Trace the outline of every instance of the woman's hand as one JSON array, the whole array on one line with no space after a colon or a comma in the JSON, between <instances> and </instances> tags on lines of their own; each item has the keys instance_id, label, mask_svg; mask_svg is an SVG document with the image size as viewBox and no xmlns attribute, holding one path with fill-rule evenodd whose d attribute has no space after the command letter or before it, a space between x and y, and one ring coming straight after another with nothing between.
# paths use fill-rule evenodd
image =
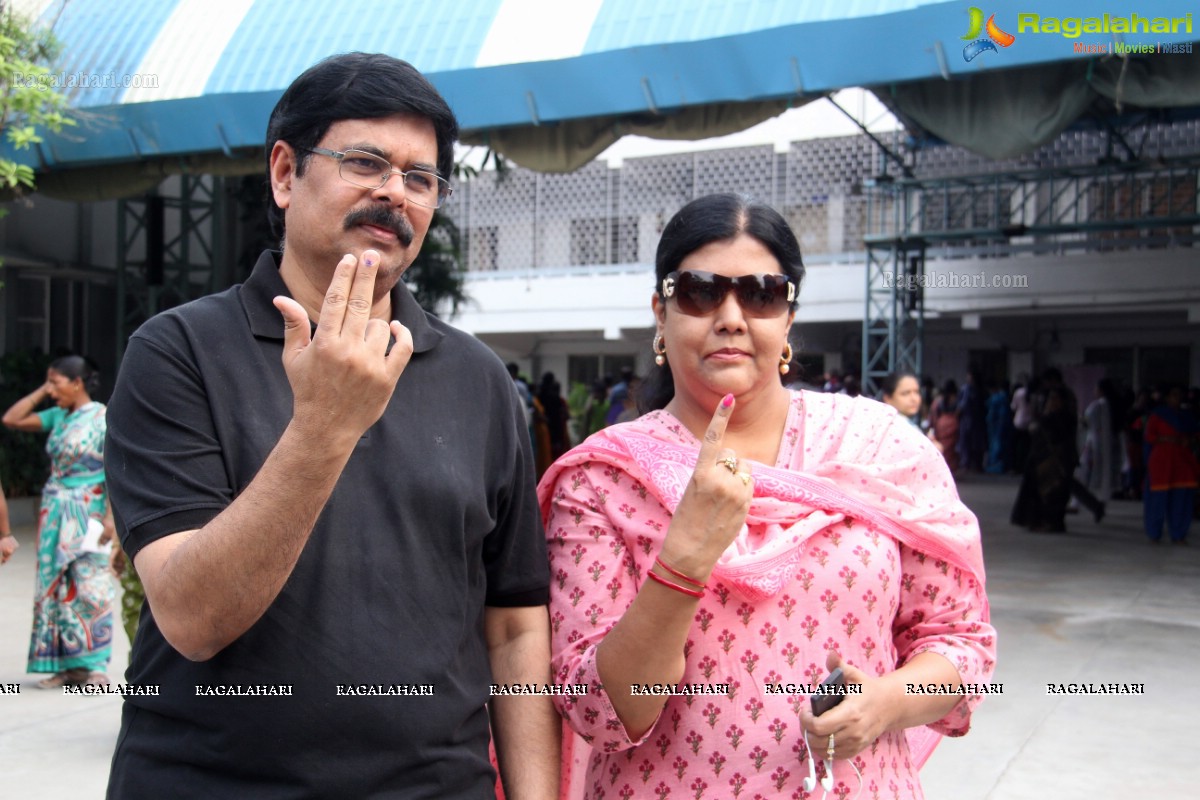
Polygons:
<instances>
[{"instance_id":1,"label":"woman's hand","mask_svg":"<svg viewBox=\"0 0 1200 800\"><path fill-rule=\"evenodd\" d=\"M106 516L102 521L103 529L101 534L98 538L98 544L103 545L111 543L112 547L110 554L110 568L118 577L123 573L126 563L125 554L121 548L119 539L116 535L114 519L110 516Z\"/></svg>"},{"instance_id":2,"label":"woman's hand","mask_svg":"<svg viewBox=\"0 0 1200 800\"><path fill-rule=\"evenodd\" d=\"M841 703L818 717L813 715L810 707L805 706L800 718L813 758L828 759L828 743L831 735L835 741L834 759L849 759L866 749L890 727L892 716L893 689L877 678L872 678L858 668L843 660L837 652L829 651L826 661L827 669L831 672L838 667L842 669L846 686L861 685L861 694L847 694Z\"/></svg>"},{"instance_id":3,"label":"woman's hand","mask_svg":"<svg viewBox=\"0 0 1200 800\"><path fill-rule=\"evenodd\" d=\"M6 427L16 430L30 432L37 432L42 430L41 418L33 411L46 397L51 395L52 386L48 378L47 381L25 396L19 399L5 412L0 420Z\"/></svg>"},{"instance_id":4,"label":"woman's hand","mask_svg":"<svg viewBox=\"0 0 1200 800\"><path fill-rule=\"evenodd\" d=\"M666 583L646 578L631 605L596 648L596 670L629 740L638 741L655 723L669 698L659 695L633 695L630 686L642 684L675 684L685 674L685 648L703 586L717 560L744 524L753 491L751 475L737 470L736 457L721 444L735 399L729 394L720 402L706 431L694 472L672 519L658 559L672 569L656 572L663 568L657 564L649 569Z\"/></svg>"},{"instance_id":5,"label":"woman's hand","mask_svg":"<svg viewBox=\"0 0 1200 800\"><path fill-rule=\"evenodd\" d=\"M98 538L98 544L103 545L116 541L115 530L115 524L113 518L110 516L102 519L102 532Z\"/></svg>"},{"instance_id":6,"label":"woman's hand","mask_svg":"<svg viewBox=\"0 0 1200 800\"><path fill-rule=\"evenodd\" d=\"M19 546L19 542L9 533L0 534L0 564L6 563Z\"/></svg>"},{"instance_id":7,"label":"woman's hand","mask_svg":"<svg viewBox=\"0 0 1200 800\"><path fill-rule=\"evenodd\" d=\"M121 578L128 564L128 560L123 550L120 546L119 540L113 538L113 547L110 554L110 568L114 575Z\"/></svg>"},{"instance_id":8,"label":"woman's hand","mask_svg":"<svg viewBox=\"0 0 1200 800\"><path fill-rule=\"evenodd\" d=\"M838 653L830 651L825 662L829 671L841 666L847 685L861 684L861 693L847 695L840 704L816 718L807 706L801 713L801 723L816 757L827 758L829 736L833 735L835 742L834 759L851 758L864 750L885 732L927 725L943 718L964 698L956 691L962 684L958 671L946 656L932 651L920 652L897 669L874 678L842 659ZM908 694L908 684L934 684L947 687L948 691L940 694Z\"/></svg>"},{"instance_id":9,"label":"woman's hand","mask_svg":"<svg viewBox=\"0 0 1200 800\"><path fill-rule=\"evenodd\" d=\"M734 408L734 397L730 394L723 399L716 409L701 446L694 472L674 514L661 551L661 557L664 562L702 584L706 581L717 561L744 525L753 495L753 479L746 466L740 463L732 450L723 447L723 437Z\"/></svg>"}]
</instances>

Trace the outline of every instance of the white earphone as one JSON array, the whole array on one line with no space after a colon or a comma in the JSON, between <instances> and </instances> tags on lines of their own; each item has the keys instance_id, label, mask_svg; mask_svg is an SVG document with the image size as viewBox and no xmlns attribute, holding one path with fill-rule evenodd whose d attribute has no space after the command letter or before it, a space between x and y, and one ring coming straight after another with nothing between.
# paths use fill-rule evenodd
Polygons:
<instances>
[{"instance_id":1,"label":"white earphone","mask_svg":"<svg viewBox=\"0 0 1200 800\"><path fill-rule=\"evenodd\" d=\"M809 775L803 780L803 787L805 791L810 793L814 791L818 783L816 775L815 763L816 758L810 745L807 731L802 731L805 745L809 755L808 764ZM833 790L833 764L831 758L822 759L825 767L825 775L820 780L820 784L823 790L822 800ZM859 785L858 791L855 795L855 800L860 796L863 789L863 780L861 772L852 760L848 760L847 762L856 775Z\"/></svg>"},{"instance_id":2,"label":"white earphone","mask_svg":"<svg viewBox=\"0 0 1200 800\"><path fill-rule=\"evenodd\" d=\"M804 731L804 737L805 745L809 755L808 764L809 777L805 778L803 784L806 792L813 792L817 784L815 765L816 758L807 737L807 731ZM833 789L832 762L830 759L824 759L825 771L825 776L821 778L820 782L825 794Z\"/></svg>"}]
</instances>

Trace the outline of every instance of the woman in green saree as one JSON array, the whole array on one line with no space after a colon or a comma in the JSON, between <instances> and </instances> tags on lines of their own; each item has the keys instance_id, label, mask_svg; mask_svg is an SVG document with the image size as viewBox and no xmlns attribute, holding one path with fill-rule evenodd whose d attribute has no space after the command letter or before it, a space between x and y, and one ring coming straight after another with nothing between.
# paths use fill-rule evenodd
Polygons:
<instances>
[{"instance_id":1,"label":"woman in green saree","mask_svg":"<svg viewBox=\"0 0 1200 800\"><path fill-rule=\"evenodd\" d=\"M104 483L103 450L106 429L105 406L91 399L100 379L94 367L81 356L67 356L52 362L44 384L12 405L2 419L8 428L32 432L49 431L46 448L51 460L51 473L43 490L40 509L33 625L27 671L52 675L38 683L43 689L82 684L107 685L106 671L112 648L114 587L106 544L112 540L114 528ZM34 410L48 396L55 405L41 412Z\"/></svg>"}]
</instances>

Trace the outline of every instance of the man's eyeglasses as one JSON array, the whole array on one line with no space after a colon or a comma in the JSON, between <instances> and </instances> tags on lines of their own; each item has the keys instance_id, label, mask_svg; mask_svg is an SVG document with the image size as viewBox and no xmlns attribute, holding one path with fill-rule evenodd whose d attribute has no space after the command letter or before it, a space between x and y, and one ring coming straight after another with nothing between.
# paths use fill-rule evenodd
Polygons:
<instances>
[{"instance_id":1,"label":"man's eyeglasses","mask_svg":"<svg viewBox=\"0 0 1200 800\"><path fill-rule=\"evenodd\" d=\"M416 169L405 171L394 168L387 160L368 152L352 149L341 152L323 148L307 148L309 152L334 158L339 161L339 176L354 185L373 190L380 188L394 175L401 176L404 183L406 198L415 204L437 210L451 195L453 190L448 181L432 172Z\"/></svg>"},{"instance_id":2,"label":"man's eyeglasses","mask_svg":"<svg viewBox=\"0 0 1200 800\"><path fill-rule=\"evenodd\" d=\"M796 284L783 274L756 274L732 278L703 271L683 270L671 272L662 281L661 294L666 299L674 299L679 310L689 316L704 316L710 314L723 303L729 292L733 290L744 315L755 318L772 318L786 313L796 297Z\"/></svg>"}]
</instances>

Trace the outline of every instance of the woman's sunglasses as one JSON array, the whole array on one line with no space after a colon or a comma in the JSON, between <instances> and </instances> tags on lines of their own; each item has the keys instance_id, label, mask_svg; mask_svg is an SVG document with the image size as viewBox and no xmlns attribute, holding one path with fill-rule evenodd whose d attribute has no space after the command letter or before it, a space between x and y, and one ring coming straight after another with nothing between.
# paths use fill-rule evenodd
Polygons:
<instances>
[{"instance_id":1,"label":"woman's sunglasses","mask_svg":"<svg viewBox=\"0 0 1200 800\"><path fill-rule=\"evenodd\" d=\"M669 273L662 282L661 293L665 299L674 299L679 310L689 316L702 316L710 314L723 303L729 292L733 290L743 313L753 318L772 318L786 313L796 297L796 285L783 274L756 274L733 278L702 271L683 270Z\"/></svg>"}]
</instances>

